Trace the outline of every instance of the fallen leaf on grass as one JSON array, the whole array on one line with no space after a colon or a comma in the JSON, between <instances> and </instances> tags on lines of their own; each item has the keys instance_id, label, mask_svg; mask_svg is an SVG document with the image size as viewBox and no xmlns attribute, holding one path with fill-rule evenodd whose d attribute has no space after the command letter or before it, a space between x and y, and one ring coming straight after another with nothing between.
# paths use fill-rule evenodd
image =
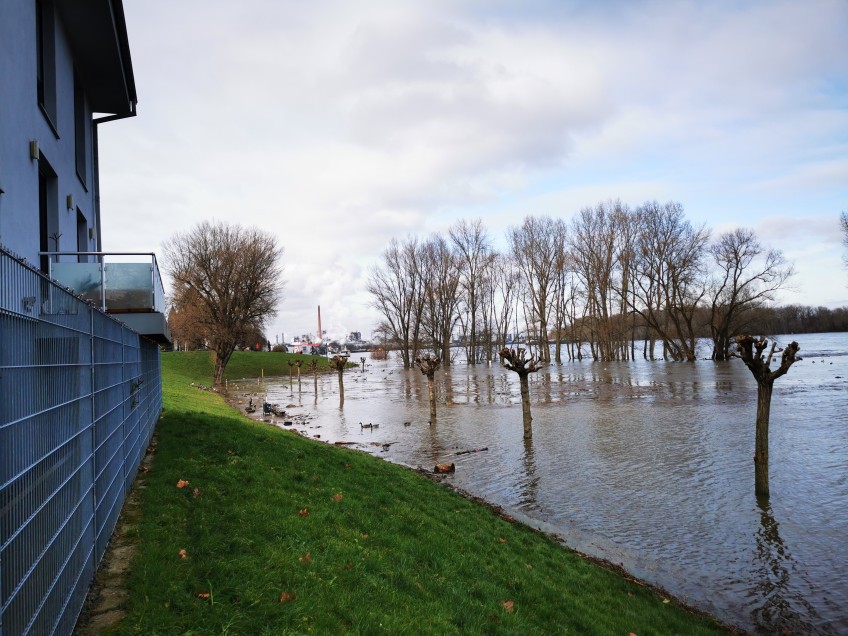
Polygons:
<instances>
[{"instance_id":1,"label":"fallen leaf on grass","mask_svg":"<svg viewBox=\"0 0 848 636\"><path fill-rule=\"evenodd\" d=\"M533 565L529 563L526 563L525 566L528 570L532 570L533 569Z\"/></svg>"},{"instance_id":2,"label":"fallen leaf on grass","mask_svg":"<svg viewBox=\"0 0 848 636\"><path fill-rule=\"evenodd\" d=\"M206 600L210 599L211 596L210 592L200 592L196 594L196 597L200 599Z\"/></svg>"},{"instance_id":3,"label":"fallen leaf on grass","mask_svg":"<svg viewBox=\"0 0 848 636\"><path fill-rule=\"evenodd\" d=\"M310 564L312 561L310 552L307 552L306 554L298 559L300 563L301 562L306 564Z\"/></svg>"},{"instance_id":4,"label":"fallen leaf on grass","mask_svg":"<svg viewBox=\"0 0 848 636\"><path fill-rule=\"evenodd\" d=\"M349 469L351 468L351 464L347 463L343 465L345 469Z\"/></svg>"},{"instance_id":5,"label":"fallen leaf on grass","mask_svg":"<svg viewBox=\"0 0 848 636\"><path fill-rule=\"evenodd\" d=\"M190 482L185 480L180 479L177 483L176 486L179 490L188 486Z\"/></svg>"},{"instance_id":6,"label":"fallen leaf on grass","mask_svg":"<svg viewBox=\"0 0 848 636\"><path fill-rule=\"evenodd\" d=\"M309 513L307 508L306 508L299 510L299 514L301 517L305 517L308 516Z\"/></svg>"},{"instance_id":7,"label":"fallen leaf on grass","mask_svg":"<svg viewBox=\"0 0 848 636\"><path fill-rule=\"evenodd\" d=\"M343 496L341 493L336 493L332 498L334 501L338 502L342 501L344 497Z\"/></svg>"},{"instance_id":8,"label":"fallen leaf on grass","mask_svg":"<svg viewBox=\"0 0 848 636\"><path fill-rule=\"evenodd\" d=\"M501 537L497 540L502 544L506 544L508 540L502 537Z\"/></svg>"},{"instance_id":9,"label":"fallen leaf on grass","mask_svg":"<svg viewBox=\"0 0 848 636\"><path fill-rule=\"evenodd\" d=\"M514 613L514 602L513 600L503 601L502 599L501 604L503 608L504 608L506 612L510 613Z\"/></svg>"},{"instance_id":10,"label":"fallen leaf on grass","mask_svg":"<svg viewBox=\"0 0 848 636\"><path fill-rule=\"evenodd\" d=\"M185 549L181 549L178 554L181 559L187 559L188 557L187 552Z\"/></svg>"},{"instance_id":11,"label":"fallen leaf on grass","mask_svg":"<svg viewBox=\"0 0 848 636\"><path fill-rule=\"evenodd\" d=\"M294 594L287 592L283 591L281 595L279 601L280 603L284 603L295 600L296 596Z\"/></svg>"},{"instance_id":12,"label":"fallen leaf on grass","mask_svg":"<svg viewBox=\"0 0 848 636\"><path fill-rule=\"evenodd\" d=\"M193 493L193 497L195 498L199 498L201 495L201 490L198 488L194 488Z\"/></svg>"}]
</instances>

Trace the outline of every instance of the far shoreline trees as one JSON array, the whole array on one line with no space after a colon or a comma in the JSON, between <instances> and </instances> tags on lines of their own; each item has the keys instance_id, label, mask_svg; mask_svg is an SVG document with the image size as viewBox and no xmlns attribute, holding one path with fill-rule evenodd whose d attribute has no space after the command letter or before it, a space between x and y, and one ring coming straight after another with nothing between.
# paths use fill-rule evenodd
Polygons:
<instances>
[{"instance_id":1,"label":"far shoreline trees","mask_svg":"<svg viewBox=\"0 0 848 636\"><path fill-rule=\"evenodd\" d=\"M589 356L600 361L629 360L638 357L692 362L703 354L698 348L704 338L712 343L711 359L728 360L734 337L743 332L779 333L796 331L794 313L809 317L807 309L778 311L770 305L794 273L781 252L762 246L752 229L740 228L712 238L707 226L693 226L685 217L681 203L648 201L633 209L616 199L582 209L570 222L546 216L529 216L506 232L504 252L495 251L483 222L460 220L444 234L435 233L425 240L412 236L392 241L370 273L368 287L372 304L382 315L385 344L399 349L405 368L411 367L421 349L431 349L446 367L451 364L450 345L465 346L467 363L491 362L504 347L523 346L543 362ZM847 325L848 317L834 316Z\"/></svg>"}]
</instances>

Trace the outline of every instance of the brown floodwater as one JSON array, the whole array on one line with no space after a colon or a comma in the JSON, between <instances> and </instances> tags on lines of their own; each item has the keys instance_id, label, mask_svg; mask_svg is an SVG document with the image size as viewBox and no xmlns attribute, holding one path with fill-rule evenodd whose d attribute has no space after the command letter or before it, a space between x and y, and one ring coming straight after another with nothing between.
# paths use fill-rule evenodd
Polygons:
<instances>
[{"instance_id":1,"label":"brown floodwater","mask_svg":"<svg viewBox=\"0 0 848 636\"><path fill-rule=\"evenodd\" d=\"M417 370L403 370L398 360L366 361L366 367L345 373L345 403L339 408L336 374L321 376L316 397L309 375L289 387L288 378L266 381L267 401L286 407L295 430L330 443L342 441L400 464L428 467L447 460L456 464L456 473L447 477L454 485L501 506L528 523L560 535L568 546L622 565L629 572L730 623L757 632L848 633L848 334L797 335L803 359L776 381L771 412L770 441L770 501L758 501L754 494L753 452L756 384L741 361L681 363L641 361L611 363L586 360L554 364L531 376L533 439L524 441L517 377L496 364L472 367L461 362L437 373L438 422L429 425L426 378ZM369 354L352 354L353 363Z\"/></svg>"}]
</instances>

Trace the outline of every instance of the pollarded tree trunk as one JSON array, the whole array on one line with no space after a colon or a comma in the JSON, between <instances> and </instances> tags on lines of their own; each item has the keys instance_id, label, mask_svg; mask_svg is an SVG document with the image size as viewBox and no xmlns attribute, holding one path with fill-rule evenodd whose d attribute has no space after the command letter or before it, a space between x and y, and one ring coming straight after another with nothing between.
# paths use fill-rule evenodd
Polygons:
<instances>
[{"instance_id":1,"label":"pollarded tree trunk","mask_svg":"<svg viewBox=\"0 0 848 636\"><path fill-rule=\"evenodd\" d=\"M518 374L521 394L524 431L524 439L532 439L532 418L530 406L529 384L528 379L529 373L537 371L545 365L539 362L533 355L527 360L525 348L513 349L503 348L499 354L503 364L506 368Z\"/></svg>"},{"instance_id":2,"label":"pollarded tree trunk","mask_svg":"<svg viewBox=\"0 0 848 636\"><path fill-rule=\"evenodd\" d=\"M339 382L339 404L340 408L343 407L344 401L344 396L343 373L347 362L346 358L337 355L330 360L330 364L337 370Z\"/></svg>"},{"instance_id":3,"label":"pollarded tree trunk","mask_svg":"<svg viewBox=\"0 0 848 636\"><path fill-rule=\"evenodd\" d=\"M769 496L769 432L770 404L773 387L773 382L758 382L758 391L754 461L755 465L755 494L767 497Z\"/></svg>"},{"instance_id":4,"label":"pollarded tree trunk","mask_svg":"<svg viewBox=\"0 0 848 636\"><path fill-rule=\"evenodd\" d=\"M340 403L340 407L342 407L344 403L344 396L343 373L343 368L339 368L338 371L339 387Z\"/></svg>"},{"instance_id":5,"label":"pollarded tree trunk","mask_svg":"<svg viewBox=\"0 0 848 636\"><path fill-rule=\"evenodd\" d=\"M528 439L532 438L532 417L530 407L530 402L528 373L519 374L520 391L521 395L524 433L524 438Z\"/></svg>"},{"instance_id":6,"label":"pollarded tree trunk","mask_svg":"<svg viewBox=\"0 0 848 636\"><path fill-rule=\"evenodd\" d=\"M758 386L754 460L755 468L755 493L762 497L769 498L768 451L768 434L770 414L770 404L774 381L779 377L787 373L792 364L802 358L796 354L800 348L797 342L792 342L783 350L780 367L772 372L770 366L774 353L779 351L775 342L764 360L763 354L769 342L763 337L757 339L750 335L736 336L737 351L734 355L741 358L754 376Z\"/></svg>"},{"instance_id":7,"label":"pollarded tree trunk","mask_svg":"<svg viewBox=\"0 0 848 636\"><path fill-rule=\"evenodd\" d=\"M318 364L317 360L313 358L309 362L309 369L312 371L314 380L314 399L317 404L318 388L318 376L317 372Z\"/></svg>"},{"instance_id":8,"label":"pollarded tree trunk","mask_svg":"<svg viewBox=\"0 0 848 636\"><path fill-rule=\"evenodd\" d=\"M428 393L430 412L430 424L433 425L436 423L436 397L434 381L434 376L435 372L439 367L441 363L440 357L432 356L428 353L421 357L416 358L415 362L423 374L427 377L428 385Z\"/></svg>"}]
</instances>

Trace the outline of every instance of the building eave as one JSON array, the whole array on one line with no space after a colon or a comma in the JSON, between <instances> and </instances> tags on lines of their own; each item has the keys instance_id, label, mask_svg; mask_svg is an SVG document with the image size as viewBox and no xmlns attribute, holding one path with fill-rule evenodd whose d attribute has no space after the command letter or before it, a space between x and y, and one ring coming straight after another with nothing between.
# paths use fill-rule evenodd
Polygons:
<instances>
[{"instance_id":1,"label":"building eave","mask_svg":"<svg viewBox=\"0 0 848 636\"><path fill-rule=\"evenodd\" d=\"M54 0L74 57L76 70L82 81L93 112L126 115L134 114L137 97L123 6L121 0Z\"/></svg>"}]
</instances>

